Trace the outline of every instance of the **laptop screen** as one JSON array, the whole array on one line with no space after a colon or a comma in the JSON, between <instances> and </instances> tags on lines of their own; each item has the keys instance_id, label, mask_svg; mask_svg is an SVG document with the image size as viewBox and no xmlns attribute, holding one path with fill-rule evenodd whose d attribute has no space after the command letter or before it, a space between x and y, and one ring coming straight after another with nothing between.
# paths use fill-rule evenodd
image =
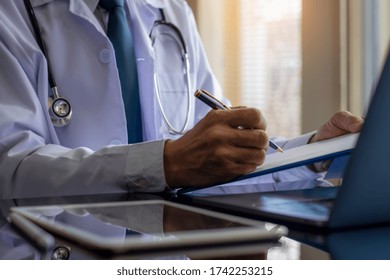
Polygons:
<instances>
[{"instance_id":1,"label":"laptop screen","mask_svg":"<svg viewBox=\"0 0 390 280\"><path fill-rule=\"evenodd\" d=\"M375 223L390 222L390 205L389 201L390 197L390 169L389 165L390 153L388 146L390 143L390 131L389 127L390 115L390 59L388 54L369 107L361 133L355 148L352 153L344 175L343 187L340 191L330 219L330 226L337 227L343 225L349 226Z\"/></svg>"}]
</instances>

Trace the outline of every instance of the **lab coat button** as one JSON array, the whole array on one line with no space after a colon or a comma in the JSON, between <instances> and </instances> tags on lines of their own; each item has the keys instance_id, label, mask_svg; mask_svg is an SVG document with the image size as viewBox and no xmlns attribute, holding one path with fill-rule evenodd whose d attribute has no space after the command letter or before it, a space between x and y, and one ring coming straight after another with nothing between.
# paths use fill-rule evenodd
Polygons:
<instances>
[{"instance_id":1,"label":"lab coat button","mask_svg":"<svg viewBox=\"0 0 390 280\"><path fill-rule=\"evenodd\" d=\"M101 62L106 64L110 62L111 60L111 54L109 50L107 49L102 49L99 54L99 58Z\"/></svg>"}]
</instances>

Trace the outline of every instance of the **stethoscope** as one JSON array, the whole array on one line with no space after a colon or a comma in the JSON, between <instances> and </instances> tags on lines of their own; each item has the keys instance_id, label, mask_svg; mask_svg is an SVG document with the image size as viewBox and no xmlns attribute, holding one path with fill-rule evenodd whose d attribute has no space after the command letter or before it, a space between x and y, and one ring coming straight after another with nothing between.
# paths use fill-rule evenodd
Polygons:
<instances>
[{"instance_id":1,"label":"stethoscope","mask_svg":"<svg viewBox=\"0 0 390 280\"><path fill-rule=\"evenodd\" d=\"M187 93L188 97L187 114L184 124L180 129L174 128L168 119L162 105L157 76L156 71L154 74L154 78L155 92L160 111L164 120L168 127L171 134L184 134L188 126L191 109L191 90L190 69L189 56L184 39L179 29L173 24L166 21L164 13L162 9L160 9L162 19L155 22L150 33L150 37L153 48L158 34L168 35L173 37L182 50L182 59L185 65L185 79L187 82ZM23 0L28 13L34 32L37 42L41 50L47 61L48 71L48 77L50 89L48 103L48 109L51 120L54 126L59 127L65 126L70 122L72 115L72 107L69 101L59 95L58 88L54 76L45 44L43 40L35 14L31 4L30 0ZM162 28L159 27L166 27L172 31L173 31L173 36L165 31L161 32L157 32Z\"/></svg>"},{"instance_id":2,"label":"stethoscope","mask_svg":"<svg viewBox=\"0 0 390 280\"><path fill-rule=\"evenodd\" d=\"M152 47L154 47L158 35L162 35L169 36L174 39L180 48L182 57L185 67L185 79L187 83L187 114L183 126L180 128L174 128L168 118L162 105L157 74L155 68L154 77L154 84L156 97L160 112L165 122L169 129L169 134L176 134L183 135L187 129L189 123L191 110L192 110L191 100L192 96L191 91L190 66L188 50L187 49L184 38L181 33L178 27L171 23L166 21L165 15L162 9L160 9L161 19L154 22L152 29L149 35L152 43ZM163 29L164 27L169 30L174 32L173 33Z\"/></svg>"},{"instance_id":3,"label":"stethoscope","mask_svg":"<svg viewBox=\"0 0 390 280\"><path fill-rule=\"evenodd\" d=\"M60 96L58 92L58 88L54 77L45 45L39 29L39 26L33 9L30 0L23 0L28 13L35 35L38 44L47 61L48 71L48 75L49 85L51 89L51 95L49 91L48 109L51 120L54 126L59 127L65 126L70 122L72 115L72 108L70 102L66 99Z\"/></svg>"}]
</instances>

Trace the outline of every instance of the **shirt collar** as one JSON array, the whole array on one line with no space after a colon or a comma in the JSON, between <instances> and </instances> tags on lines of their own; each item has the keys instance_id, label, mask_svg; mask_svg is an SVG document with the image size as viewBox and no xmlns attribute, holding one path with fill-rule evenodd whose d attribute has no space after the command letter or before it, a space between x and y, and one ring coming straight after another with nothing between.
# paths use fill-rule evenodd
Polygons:
<instances>
[{"instance_id":1,"label":"shirt collar","mask_svg":"<svg viewBox=\"0 0 390 280\"><path fill-rule=\"evenodd\" d=\"M30 0L30 2L33 8L34 7L35 7L43 5L51 2L55 0Z\"/></svg>"},{"instance_id":2,"label":"shirt collar","mask_svg":"<svg viewBox=\"0 0 390 280\"><path fill-rule=\"evenodd\" d=\"M85 3L91 11L92 12L94 12L98 4L99 0L81 0L84 1ZM37 7L54 1L56 0L30 0L33 7ZM81 1L80 0L76 0L79 1Z\"/></svg>"},{"instance_id":3,"label":"shirt collar","mask_svg":"<svg viewBox=\"0 0 390 280\"><path fill-rule=\"evenodd\" d=\"M144 0L146 4L147 4L155 8L156 8L160 9L165 8L166 4L165 4L164 0ZM87 6L88 6L92 13L93 12L94 12L98 4L99 0L83 0ZM40 6L54 1L56 0L30 0L33 7L34 7Z\"/></svg>"},{"instance_id":4,"label":"shirt collar","mask_svg":"<svg viewBox=\"0 0 390 280\"><path fill-rule=\"evenodd\" d=\"M165 1L161 0L145 0L146 3L151 6L155 8L156 8L160 9L165 8L166 4L165 5Z\"/></svg>"},{"instance_id":5,"label":"shirt collar","mask_svg":"<svg viewBox=\"0 0 390 280\"><path fill-rule=\"evenodd\" d=\"M98 6L99 0L84 0L85 4L88 6L92 13L96 10L97 6Z\"/></svg>"},{"instance_id":6,"label":"shirt collar","mask_svg":"<svg viewBox=\"0 0 390 280\"><path fill-rule=\"evenodd\" d=\"M159 8L165 8L166 5L164 0L144 0L146 4L147 4L155 8L161 9ZM84 0L84 1L89 8L90 8L92 12L94 12L98 5L99 1L100 0ZM52 0L35 0L38 1L54 1ZM129 1L133 1L135 0L131 0Z\"/></svg>"}]
</instances>

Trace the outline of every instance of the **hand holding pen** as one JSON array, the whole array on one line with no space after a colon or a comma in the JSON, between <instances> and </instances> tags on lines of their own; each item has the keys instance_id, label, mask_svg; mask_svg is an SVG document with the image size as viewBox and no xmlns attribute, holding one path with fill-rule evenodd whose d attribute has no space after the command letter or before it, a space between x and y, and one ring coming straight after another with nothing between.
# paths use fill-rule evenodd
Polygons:
<instances>
[{"instance_id":1,"label":"hand holding pen","mask_svg":"<svg viewBox=\"0 0 390 280\"><path fill-rule=\"evenodd\" d=\"M266 121L260 110L253 108L237 108L233 110L211 110L188 131L183 135L177 139L167 140L164 146L164 171L167 185L172 188L177 187L197 187L208 186L223 183L245 174L251 172L264 163L268 147L269 147L268 137L265 131L266 127ZM251 129L236 129L240 127Z\"/></svg>"},{"instance_id":2,"label":"hand holding pen","mask_svg":"<svg viewBox=\"0 0 390 280\"><path fill-rule=\"evenodd\" d=\"M213 96L205 90L197 90L195 93L195 97L196 97L210 107L215 110L217 109L224 110L231 110L231 108L227 106ZM276 144L270 140L269 141L269 146L279 152L283 152L282 148L281 148Z\"/></svg>"}]
</instances>

